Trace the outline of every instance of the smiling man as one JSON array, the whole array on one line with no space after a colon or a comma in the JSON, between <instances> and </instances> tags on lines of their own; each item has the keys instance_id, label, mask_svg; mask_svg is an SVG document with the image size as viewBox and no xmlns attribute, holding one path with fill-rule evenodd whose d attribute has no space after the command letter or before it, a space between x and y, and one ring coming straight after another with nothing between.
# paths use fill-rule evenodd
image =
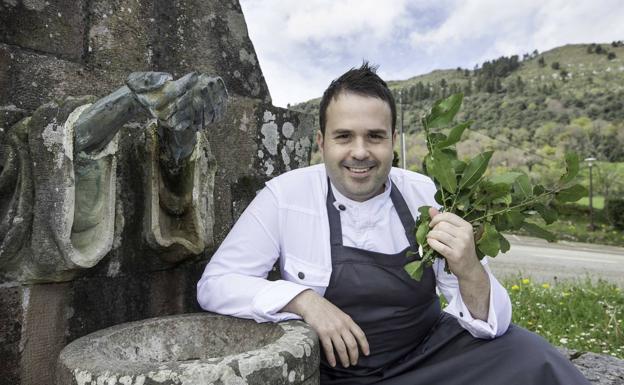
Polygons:
<instances>
[{"instance_id":1,"label":"smiling man","mask_svg":"<svg viewBox=\"0 0 624 385\"><path fill-rule=\"evenodd\" d=\"M434 198L435 184L425 175L391 167L396 136L396 109L393 96L385 83L366 62L358 69L352 69L333 81L323 95L320 107L320 130L316 138L325 163L292 171L270 180L243 214L208 264L198 286L198 302L206 310L264 322L303 318L317 333L322 347L321 383L325 385L352 384L412 385L427 384L589 384L570 362L539 336L510 324L511 304L506 291L476 255L472 226L456 215L431 209L432 219L428 243L444 256L453 274L446 274L442 260L425 270L420 281L412 280L402 267L419 256L413 229L418 208L425 205L439 207ZM270 282L265 278L278 258L282 274L282 280ZM436 288L445 296L449 304L442 312Z\"/></svg>"}]
</instances>

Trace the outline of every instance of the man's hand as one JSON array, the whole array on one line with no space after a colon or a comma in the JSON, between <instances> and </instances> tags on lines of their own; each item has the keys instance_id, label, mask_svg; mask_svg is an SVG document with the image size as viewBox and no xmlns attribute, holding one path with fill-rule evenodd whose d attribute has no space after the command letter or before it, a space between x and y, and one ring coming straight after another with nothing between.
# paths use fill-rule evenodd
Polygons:
<instances>
[{"instance_id":1,"label":"man's hand","mask_svg":"<svg viewBox=\"0 0 624 385\"><path fill-rule=\"evenodd\" d=\"M489 297L490 285L488 275L477 257L472 225L454 213L440 213L436 208L430 208L429 213L432 218L430 225L431 229L427 236L427 243L437 252L444 256L450 270L457 276L462 299L475 319L487 320L489 307Z\"/></svg>"},{"instance_id":2,"label":"man's hand","mask_svg":"<svg viewBox=\"0 0 624 385\"><path fill-rule=\"evenodd\" d=\"M315 331L318 335L328 361L333 368L336 364L334 348L343 366L356 365L359 355L358 343L363 354L368 356L370 352L368 342L364 333L358 325L346 314L330 302L312 290L308 289L300 293L287 304L282 310L300 315Z\"/></svg>"},{"instance_id":3,"label":"man's hand","mask_svg":"<svg viewBox=\"0 0 624 385\"><path fill-rule=\"evenodd\" d=\"M206 125L219 120L224 114L226 109L227 91L223 80L218 77L210 77L204 74L190 73L174 81L170 74L157 72L135 72L128 77L126 84L130 88L141 105L148 110L153 117L157 118L162 126L178 132L190 129L195 132L204 129Z\"/></svg>"},{"instance_id":4,"label":"man's hand","mask_svg":"<svg viewBox=\"0 0 624 385\"><path fill-rule=\"evenodd\" d=\"M440 213L436 208L430 208L429 213L432 219L429 224L431 228L427 236L427 242L431 247L445 257L450 269L459 279L468 278L473 275L478 274L483 269L478 259L476 252L472 225L457 215L452 213Z\"/></svg>"}]
</instances>

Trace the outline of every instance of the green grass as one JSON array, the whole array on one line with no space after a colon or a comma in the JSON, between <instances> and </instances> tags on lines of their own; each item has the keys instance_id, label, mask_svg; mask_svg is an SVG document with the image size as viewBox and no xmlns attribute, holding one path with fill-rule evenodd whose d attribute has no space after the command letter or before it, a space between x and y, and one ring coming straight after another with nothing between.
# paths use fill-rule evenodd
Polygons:
<instances>
[{"instance_id":1,"label":"green grass","mask_svg":"<svg viewBox=\"0 0 624 385\"><path fill-rule=\"evenodd\" d=\"M600 196L595 196L592 198L592 202L593 208L598 209L603 209L604 207L604 197ZM589 197L585 197L580 199L580 200L576 202L577 204L589 207Z\"/></svg>"},{"instance_id":2,"label":"green grass","mask_svg":"<svg viewBox=\"0 0 624 385\"><path fill-rule=\"evenodd\" d=\"M552 344L576 351L591 352L611 355L624 360L624 292L618 286L600 280L593 284L591 280L559 282L553 285L533 283L530 278L517 277L505 279L501 282L509 293L512 304L512 322L542 336ZM448 303L441 295L441 303L443 307Z\"/></svg>"},{"instance_id":3,"label":"green grass","mask_svg":"<svg viewBox=\"0 0 624 385\"><path fill-rule=\"evenodd\" d=\"M554 285L544 284L535 284L528 278L507 279L502 282L509 292L513 307L513 315L512 322L542 336L555 345L579 351L587 351L612 355L619 358L624 358L624 293L616 285L601 281L593 283L589 280L573 282L560 282Z\"/></svg>"}]
</instances>

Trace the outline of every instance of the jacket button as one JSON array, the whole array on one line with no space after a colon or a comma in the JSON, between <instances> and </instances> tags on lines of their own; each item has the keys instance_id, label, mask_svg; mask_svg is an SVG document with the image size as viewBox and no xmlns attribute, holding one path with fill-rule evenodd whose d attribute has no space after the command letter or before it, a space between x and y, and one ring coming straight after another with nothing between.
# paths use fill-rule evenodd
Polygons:
<instances>
[{"instance_id":1,"label":"jacket button","mask_svg":"<svg viewBox=\"0 0 624 385\"><path fill-rule=\"evenodd\" d=\"M463 312L459 312L460 317L463 317Z\"/></svg>"},{"instance_id":2,"label":"jacket button","mask_svg":"<svg viewBox=\"0 0 624 385\"><path fill-rule=\"evenodd\" d=\"M347 208L343 205L341 203L338 207L341 211L345 211L346 209Z\"/></svg>"},{"instance_id":3,"label":"jacket button","mask_svg":"<svg viewBox=\"0 0 624 385\"><path fill-rule=\"evenodd\" d=\"M303 272L299 272L298 274L298 278L303 280L305 278L305 274Z\"/></svg>"}]
</instances>

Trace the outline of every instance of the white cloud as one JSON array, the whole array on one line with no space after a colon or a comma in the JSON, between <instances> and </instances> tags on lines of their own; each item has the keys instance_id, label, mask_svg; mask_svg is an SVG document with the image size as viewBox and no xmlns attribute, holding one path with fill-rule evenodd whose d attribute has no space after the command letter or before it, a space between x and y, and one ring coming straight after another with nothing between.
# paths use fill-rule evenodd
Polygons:
<instances>
[{"instance_id":1,"label":"white cloud","mask_svg":"<svg viewBox=\"0 0 624 385\"><path fill-rule=\"evenodd\" d=\"M453 56L450 51L459 50L467 56L472 56L473 61L477 63L504 55L521 54L535 49L544 50L571 43L604 42L620 39L624 34L624 11L619 0L570 1L566 0L528 0L505 3L495 0L465 0L455 2L451 15L438 27L424 32L415 32L411 34L413 47L427 52ZM470 48L478 55L471 54Z\"/></svg>"},{"instance_id":2,"label":"white cloud","mask_svg":"<svg viewBox=\"0 0 624 385\"><path fill-rule=\"evenodd\" d=\"M402 79L440 68L470 67L503 55L522 54L537 49L541 51L569 43L608 42L624 38L624 8L619 0L531 0L504 2L496 0L389 0L384 2L369 0L318 0L296 1L274 0L240 0L248 25L248 29L275 105L283 106L320 96L329 82L349 68L359 65L363 58L380 65L380 75L387 79Z\"/></svg>"}]
</instances>

